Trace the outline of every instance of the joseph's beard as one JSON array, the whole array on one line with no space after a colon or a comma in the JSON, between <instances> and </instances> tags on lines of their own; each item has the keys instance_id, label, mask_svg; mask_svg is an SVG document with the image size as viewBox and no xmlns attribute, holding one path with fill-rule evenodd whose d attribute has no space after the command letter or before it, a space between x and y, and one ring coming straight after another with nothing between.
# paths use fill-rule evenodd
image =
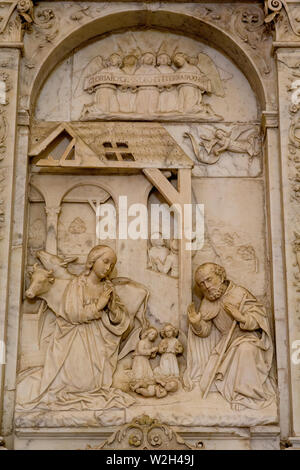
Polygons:
<instances>
[{"instance_id":1,"label":"joseph's beard","mask_svg":"<svg viewBox=\"0 0 300 470\"><path fill-rule=\"evenodd\" d=\"M203 289L204 296L209 300L212 301L219 299L223 294L226 289L226 287L222 282L218 287L210 289L211 290Z\"/></svg>"}]
</instances>

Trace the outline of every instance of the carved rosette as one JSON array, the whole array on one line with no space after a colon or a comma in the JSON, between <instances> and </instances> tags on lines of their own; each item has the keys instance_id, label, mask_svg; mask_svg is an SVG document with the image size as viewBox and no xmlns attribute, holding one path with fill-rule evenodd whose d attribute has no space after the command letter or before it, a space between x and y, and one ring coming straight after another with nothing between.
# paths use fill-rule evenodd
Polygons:
<instances>
[{"instance_id":1,"label":"carved rosette","mask_svg":"<svg viewBox=\"0 0 300 470\"><path fill-rule=\"evenodd\" d=\"M161 449L168 450L175 450L198 449L186 443L180 435L172 428L160 422L159 420L151 418L147 415L142 415L142 416L135 418L128 424L121 427L108 439L102 444L95 447L87 446L86 450L98 450L121 449L142 450L157 450Z\"/></svg>"}]
</instances>

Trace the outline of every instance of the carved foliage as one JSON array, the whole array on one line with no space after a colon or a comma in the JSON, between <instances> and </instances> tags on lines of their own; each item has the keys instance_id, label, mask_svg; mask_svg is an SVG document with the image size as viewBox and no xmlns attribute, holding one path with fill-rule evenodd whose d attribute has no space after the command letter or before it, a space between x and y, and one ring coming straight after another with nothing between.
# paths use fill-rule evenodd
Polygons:
<instances>
[{"instance_id":1,"label":"carved foliage","mask_svg":"<svg viewBox=\"0 0 300 470\"><path fill-rule=\"evenodd\" d=\"M242 7L236 10L234 22L234 28L235 32L242 41L250 47L262 64L262 69L265 74L269 74L271 70L270 65L270 57L269 50L264 47L269 39L269 31L265 23L263 10L256 6L248 6L246 7Z\"/></svg>"},{"instance_id":2,"label":"carved foliage","mask_svg":"<svg viewBox=\"0 0 300 470\"><path fill-rule=\"evenodd\" d=\"M6 71L0 70L0 88L1 86L0 93L0 161L4 159L6 154L6 141L8 133L8 123L7 116L6 107L9 103L9 98L8 93L12 88L11 81L9 75Z\"/></svg>"},{"instance_id":3,"label":"carved foliage","mask_svg":"<svg viewBox=\"0 0 300 470\"><path fill-rule=\"evenodd\" d=\"M300 65L297 63L288 65L284 63L292 72L292 76L290 77L291 83L287 90L290 92L290 101L291 103L289 109L290 113L289 142L288 146L289 154L288 158L289 166L290 196L292 214L294 214L294 218L293 223L295 228L294 231L294 240L292 244L293 251L297 262L293 265L297 268L294 273L295 285L300 292L300 240L298 218L298 206L300 199L300 140L299 136L300 122L300 82L298 69Z\"/></svg>"},{"instance_id":4,"label":"carved foliage","mask_svg":"<svg viewBox=\"0 0 300 470\"><path fill-rule=\"evenodd\" d=\"M265 0L265 7L264 5L265 17L264 22L267 24L271 24L277 22L280 18L284 22L282 13L285 12L286 16L286 22L292 30L292 31L296 36L300 36L300 30L296 23L299 23L299 16L294 17L293 12L292 14L291 9L286 0Z\"/></svg>"},{"instance_id":5,"label":"carved foliage","mask_svg":"<svg viewBox=\"0 0 300 470\"><path fill-rule=\"evenodd\" d=\"M5 185L6 174L7 170L4 168L0 170L0 242L4 237L5 217L5 201L3 193L4 193Z\"/></svg>"},{"instance_id":6,"label":"carved foliage","mask_svg":"<svg viewBox=\"0 0 300 470\"><path fill-rule=\"evenodd\" d=\"M147 415L143 415L133 419L130 423L125 425L120 428L108 439L102 444L96 447L87 446L87 450L129 449L134 450L153 450L164 449L177 450L192 449L193 447L186 443L175 430L156 419L151 418Z\"/></svg>"},{"instance_id":7,"label":"carved foliage","mask_svg":"<svg viewBox=\"0 0 300 470\"><path fill-rule=\"evenodd\" d=\"M29 68L33 68L35 65L35 61L36 57L40 51L52 43L57 36L59 31L59 22L58 18L55 14L53 9L47 8L37 9L35 12L34 21L30 25L27 30L28 34L33 35L35 44L34 51L26 65Z\"/></svg>"}]
</instances>

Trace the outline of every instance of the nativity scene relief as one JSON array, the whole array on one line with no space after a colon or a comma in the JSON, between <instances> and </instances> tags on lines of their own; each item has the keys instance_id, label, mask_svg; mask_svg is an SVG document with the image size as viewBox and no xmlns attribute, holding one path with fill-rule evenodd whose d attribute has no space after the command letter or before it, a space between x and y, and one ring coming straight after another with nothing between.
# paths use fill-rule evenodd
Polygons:
<instances>
[{"instance_id":1,"label":"nativity scene relief","mask_svg":"<svg viewBox=\"0 0 300 470\"><path fill-rule=\"evenodd\" d=\"M15 423L18 430L75 428L104 430L127 425L143 414L168 426L245 428L275 424L278 420L272 311L267 264L264 163L257 99L246 77L230 59L211 45L192 38L156 30L133 30L98 37L70 53L47 78L38 97L30 133L27 249L25 259L20 348ZM160 206L169 209L171 226L176 215L178 232L172 228L167 236L161 218L153 225L152 208ZM186 229L185 211L193 206L193 216ZM49 108L54 84L58 92L53 108ZM107 229L112 219L114 230ZM147 236L141 237L142 228L146 230Z\"/></svg>"}]
</instances>

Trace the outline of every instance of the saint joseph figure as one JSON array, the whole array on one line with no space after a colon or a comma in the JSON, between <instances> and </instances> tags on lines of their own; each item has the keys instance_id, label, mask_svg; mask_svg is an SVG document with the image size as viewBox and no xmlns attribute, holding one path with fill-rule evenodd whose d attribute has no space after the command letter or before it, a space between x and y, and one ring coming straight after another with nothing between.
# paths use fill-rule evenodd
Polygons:
<instances>
[{"instance_id":1,"label":"saint joseph figure","mask_svg":"<svg viewBox=\"0 0 300 470\"><path fill-rule=\"evenodd\" d=\"M198 383L203 395L209 386L210 391L218 391L231 405L232 409L237 410L245 408L259 409L268 406L273 400L275 396L274 386L270 374L272 363L273 349L268 318L264 308L251 293L244 288L226 279L226 273L223 267L213 263L205 263L197 268L195 280L203 296L199 311L197 313L194 304L189 305L188 312L189 325L187 368L185 372L185 385L190 389Z\"/></svg>"}]
</instances>

